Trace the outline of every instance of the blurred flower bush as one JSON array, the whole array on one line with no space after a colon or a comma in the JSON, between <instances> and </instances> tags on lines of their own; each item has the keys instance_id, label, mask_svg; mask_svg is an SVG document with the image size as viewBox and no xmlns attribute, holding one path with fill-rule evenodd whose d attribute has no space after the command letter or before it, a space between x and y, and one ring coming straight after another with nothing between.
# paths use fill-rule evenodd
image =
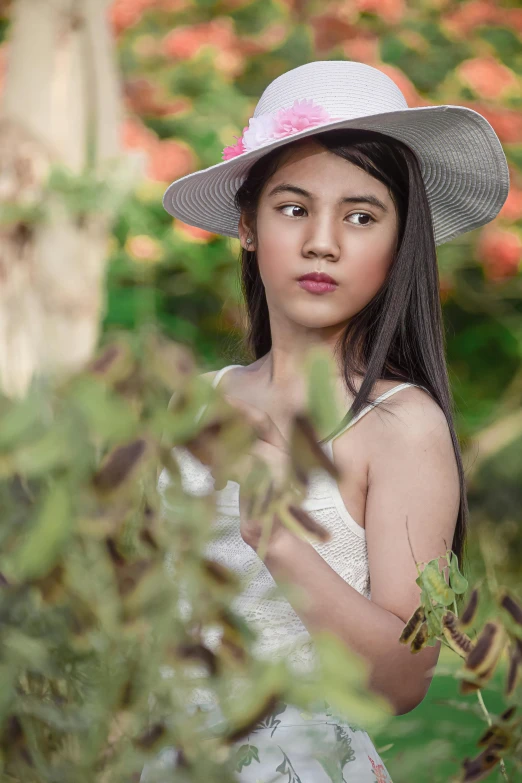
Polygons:
<instances>
[{"instance_id":1,"label":"blurred flower bush","mask_svg":"<svg viewBox=\"0 0 522 783\"><path fill-rule=\"evenodd\" d=\"M503 143L510 167L511 191L500 215L491 223L439 248L441 293L448 329L448 355L463 437L471 439L492 420L503 391L519 378L521 349L520 320L522 242L522 10L513 2L430 0L418 2L359 0L297 3L290 0L210 3L178 0L115 0L109 13L118 40L128 115L121 132L128 150L143 157L144 180L118 224L110 277L109 302L105 325L133 327L151 305L166 333L178 339L192 341L203 363L214 366L236 356L236 339L242 327L237 276L237 241L181 225L163 212L160 198L169 181L221 161L222 147L235 143L265 86L278 74L312 59L354 58L384 70L402 90L410 106L460 104L480 112L490 121ZM145 273L139 269L140 259L129 251L128 235L147 236L163 245L160 263ZM477 345L476 322L480 322L481 344Z\"/></svg>"}]
</instances>

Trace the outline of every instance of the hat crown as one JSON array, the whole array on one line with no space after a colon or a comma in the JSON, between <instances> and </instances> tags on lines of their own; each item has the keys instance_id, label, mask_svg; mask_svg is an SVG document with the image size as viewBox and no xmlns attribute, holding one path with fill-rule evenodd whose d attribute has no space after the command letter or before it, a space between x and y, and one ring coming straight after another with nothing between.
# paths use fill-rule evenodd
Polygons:
<instances>
[{"instance_id":1,"label":"hat crown","mask_svg":"<svg viewBox=\"0 0 522 783\"><path fill-rule=\"evenodd\" d=\"M391 78L378 69L363 63L351 61L314 61L294 68L275 78L264 90L256 106L253 116L272 114L283 108L287 108L293 104L295 100L310 99L322 106L330 115L349 119L386 112L408 109L408 105L403 94Z\"/></svg>"}]
</instances>

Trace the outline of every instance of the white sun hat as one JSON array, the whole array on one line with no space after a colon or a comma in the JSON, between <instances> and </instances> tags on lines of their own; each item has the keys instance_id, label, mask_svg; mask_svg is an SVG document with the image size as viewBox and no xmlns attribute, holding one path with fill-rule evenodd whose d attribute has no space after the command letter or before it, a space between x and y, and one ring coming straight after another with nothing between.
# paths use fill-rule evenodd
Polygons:
<instances>
[{"instance_id":1,"label":"white sun hat","mask_svg":"<svg viewBox=\"0 0 522 783\"><path fill-rule=\"evenodd\" d=\"M177 179L167 189L162 200L166 211L186 223L215 233L238 238L239 213L234 204L234 196L253 163L270 151L295 140L332 129L355 128L377 131L402 141L417 154L432 216L436 244L440 245L459 235L486 224L496 217L507 197L509 189L509 173L506 158L499 139L491 125L480 113L463 106L443 105L409 108L403 94L391 78L377 68L355 61L334 60L310 62L292 69L275 78L264 90L249 121L237 143L224 149L222 162Z\"/></svg>"}]
</instances>

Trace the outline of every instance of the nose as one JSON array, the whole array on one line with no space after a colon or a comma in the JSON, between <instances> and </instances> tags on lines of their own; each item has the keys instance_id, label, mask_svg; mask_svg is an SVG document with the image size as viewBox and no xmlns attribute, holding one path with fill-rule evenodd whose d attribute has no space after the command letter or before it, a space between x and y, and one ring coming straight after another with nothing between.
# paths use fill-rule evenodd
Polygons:
<instances>
[{"instance_id":1,"label":"nose","mask_svg":"<svg viewBox=\"0 0 522 783\"><path fill-rule=\"evenodd\" d=\"M302 250L304 256L308 258L324 258L331 261L339 260L340 252L340 248L336 233L331 221L325 214L322 218L318 216L308 221L307 226L308 232Z\"/></svg>"}]
</instances>

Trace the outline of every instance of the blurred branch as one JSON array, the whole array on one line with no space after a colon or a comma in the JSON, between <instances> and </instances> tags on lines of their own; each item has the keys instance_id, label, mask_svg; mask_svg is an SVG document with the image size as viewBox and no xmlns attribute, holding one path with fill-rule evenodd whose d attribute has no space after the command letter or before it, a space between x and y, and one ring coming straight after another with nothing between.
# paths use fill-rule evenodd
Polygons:
<instances>
[{"instance_id":1,"label":"blurred branch","mask_svg":"<svg viewBox=\"0 0 522 783\"><path fill-rule=\"evenodd\" d=\"M35 375L50 373L68 373L82 367L91 357L97 341L102 304L102 281L114 208L106 201L84 195L101 189L115 172L122 179L118 166L121 100L113 41L108 28L106 0L19 0L14 4L5 90L0 123L0 145L5 153L0 164L0 251L3 262L3 285L0 294L0 389L9 396L23 396ZM49 177L57 169L66 170L67 188L52 189ZM80 209L73 200L83 193Z\"/></svg>"}]
</instances>

